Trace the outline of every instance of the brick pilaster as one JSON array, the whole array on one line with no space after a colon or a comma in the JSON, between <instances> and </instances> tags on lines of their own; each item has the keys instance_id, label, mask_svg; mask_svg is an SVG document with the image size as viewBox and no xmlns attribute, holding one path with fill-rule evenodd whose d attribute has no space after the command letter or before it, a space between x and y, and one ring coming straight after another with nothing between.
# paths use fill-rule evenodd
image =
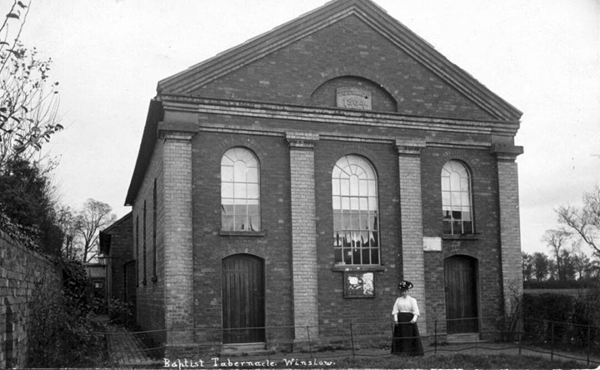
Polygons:
<instances>
[{"instance_id":1,"label":"brick pilaster","mask_svg":"<svg viewBox=\"0 0 600 370\"><path fill-rule=\"evenodd\" d=\"M194 133L188 132L162 131L163 147L164 185L164 257L165 301L165 321L167 332L167 346L178 346L193 342L193 251L192 228L192 145L191 140Z\"/></svg>"},{"instance_id":2,"label":"brick pilaster","mask_svg":"<svg viewBox=\"0 0 600 370\"><path fill-rule=\"evenodd\" d=\"M320 138L315 134L293 132L285 134L290 148L292 245L293 283L294 311L295 338L296 342L305 342L310 334L311 340L316 338L318 334L318 291L316 234L314 144Z\"/></svg>"},{"instance_id":3,"label":"brick pilaster","mask_svg":"<svg viewBox=\"0 0 600 370\"><path fill-rule=\"evenodd\" d=\"M521 246L520 239L520 224L518 182L518 168L515 160L517 156L523 153L522 147L494 145L491 151L496 155L497 161L500 216L500 240L502 271L502 278L504 305L505 314L513 314L515 299L520 299L523 287Z\"/></svg>"},{"instance_id":4,"label":"brick pilaster","mask_svg":"<svg viewBox=\"0 0 600 370\"><path fill-rule=\"evenodd\" d=\"M423 240L423 221L421 175L421 151L425 146L425 142L418 140L405 140L399 139L395 141L398 154L400 193L401 231L402 276L406 280L410 281L415 285L409 294L417 299L421 316L419 320L422 324L418 327L423 336L427 331L426 318L426 297L425 290Z\"/></svg>"}]
</instances>

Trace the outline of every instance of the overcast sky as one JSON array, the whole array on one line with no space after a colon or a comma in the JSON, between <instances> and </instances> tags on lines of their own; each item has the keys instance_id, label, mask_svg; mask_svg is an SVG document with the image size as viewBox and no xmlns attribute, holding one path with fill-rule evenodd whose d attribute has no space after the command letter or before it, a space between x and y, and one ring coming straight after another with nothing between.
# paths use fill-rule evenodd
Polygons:
<instances>
[{"instance_id":1,"label":"overcast sky","mask_svg":"<svg viewBox=\"0 0 600 370\"><path fill-rule=\"evenodd\" d=\"M54 137L47 147L51 155L61 160L54 176L64 204L78 209L88 197L110 204L119 218L131 210L123 205L133 170L150 99L154 97L157 82L324 4L325 0L34 0L22 40L29 46L35 46L43 57L51 57L54 63L50 79L60 82L60 112L65 130ZM525 154L519 156L522 250L550 252L540 240L545 230L557 227L555 208L564 204L581 205L581 195L600 183L600 0L376 0L377 4L490 89L524 113L515 144L524 146Z\"/></svg>"}]
</instances>

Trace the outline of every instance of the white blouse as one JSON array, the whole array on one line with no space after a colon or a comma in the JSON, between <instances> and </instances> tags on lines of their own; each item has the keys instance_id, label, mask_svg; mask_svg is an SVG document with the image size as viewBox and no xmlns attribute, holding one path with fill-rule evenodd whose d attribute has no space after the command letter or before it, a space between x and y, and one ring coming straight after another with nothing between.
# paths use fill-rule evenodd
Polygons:
<instances>
[{"instance_id":1,"label":"white blouse","mask_svg":"<svg viewBox=\"0 0 600 370\"><path fill-rule=\"evenodd\" d=\"M393 307L392 315L395 315L400 312L407 313L411 313L415 315L420 316L420 314L417 303L416 299L410 296L402 297L397 298Z\"/></svg>"}]
</instances>

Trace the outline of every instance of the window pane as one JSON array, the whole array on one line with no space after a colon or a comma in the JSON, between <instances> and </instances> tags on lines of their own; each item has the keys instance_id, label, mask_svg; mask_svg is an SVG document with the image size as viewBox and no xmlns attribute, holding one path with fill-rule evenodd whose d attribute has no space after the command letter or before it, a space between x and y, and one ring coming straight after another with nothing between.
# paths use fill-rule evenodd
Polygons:
<instances>
[{"instance_id":1,"label":"window pane","mask_svg":"<svg viewBox=\"0 0 600 370\"><path fill-rule=\"evenodd\" d=\"M333 179L332 182L332 194L335 195L340 195L340 180L338 179Z\"/></svg>"},{"instance_id":2,"label":"window pane","mask_svg":"<svg viewBox=\"0 0 600 370\"><path fill-rule=\"evenodd\" d=\"M250 183L258 183L258 172L257 168L248 168L248 170L246 174L247 176L247 181Z\"/></svg>"},{"instance_id":3,"label":"window pane","mask_svg":"<svg viewBox=\"0 0 600 370\"><path fill-rule=\"evenodd\" d=\"M333 209L336 210L340 210L341 208L341 201L340 197L334 196L332 200L333 202Z\"/></svg>"},{"instance_id":4,"label":"window pane","mask_svg":"<svg viewBox=\"0 0 600 370\"><path fill-rule=\"evenodd\" d=\"M369 190L369 195L373 197L376 196L377 196L377 183L374 181L370 181L368 182Z\"/></svg>"},{"instance_id":5,"label":"window pane","mask_svg":"<svg viewBox=\"0 0 600 370\"><path fill-rule=\"evenodd\" d=\"M224 154L221 163L221 181L222 225L222 230L233 230L242 231L260 230L260 193L258 161L252 152L244 148L237 147L229 150Z\"/></svg>"},{"instance_id":6,"label":"window pane","mask_svg":"<svg viewBox=\"0 0 600 370\"><path fill-rule=\"evenodd\" d=\"M472 219L470 179L468 170L463 164L457 161L449 161L444 166L441 173L442 197L443 220L448 222L444 222L443 233L450 233L457 234L473 232Z\"/></svg>"},{"instance_id":7,"label":"window pane","mask_svg":"<svg viewBox=\"0 0 600 370\"><path fill-rule=\"evenodd\" d=\"M259 209L258 204L249 204L248 207L248 214L251 215L258 215L259 213Z\"/></svg>"},{"instance_id":8,"label":"window pane","mask_svg":"<svg viewBox=\"0 0 600 370\"><path fill-rule=\"evenodd\" d=\"M337 231L342 229L342 217L340 213L338 212L334 212L333 214L333 218L334 230Z\"/></svg>"},{"instance_id":9,"label":"window pane","mask_svg":"<svg viewBox=\"0 0 600 370\"><path fill-rule=\"evenodd\" d=\"M234 229L234 219L233 215L228 215L222 214L222 229L228 231L233 231Z\"/></svg>"},{"instance_id":10,"label":"window pane","mask_svg":"<svg viewBox=\"0 0 600 370\"><path fill-rule=\"evenodd\" d=\"M246 215L236 215L235 218L235 230L238 231L247 231L249 230L248 225L248 220Z\"/></svg>"},{"instance_id":11,"label":"window pane","mask_svg":"<svg viewBox=\"0 0 600 370\"><path fill-rule=\"evenodd\" d=\"M354 230L359 230L359 213L357 212L353 212L351 215L351 229Z\"/></svg>"},{"instance_id":12,"label":"window pane","mask_svg":"<svg viewBox=\"0 0 600 370\"><path fill-rule=\"evenodd\" d=\"M469 181L468 177L464 177L462 178L461 179L461 188L460 190L464 192L468 192L469 190Z\"/></svg>"},{"instance_id":13,"label":"window pane","mask_svg":"<svg viewBox=\"0 0 600 370\"><path fill-rule=\"evenodd\" d=\"M242 198L246 198L246 187L247 187L245 183L235 183L234 186L234 197L238 199Z\"/></svg>"},{"instance_id":14,"label":"window pane","mask_svg":"<svg viewBox=\"0 0 600 370\"><path fill-rule=\"evenodd\" d=\"M341 179L341 194L344 195L349 195L350 193L350 183L349 179Z\"/></svg>"},{"instance_id":15,"label":"window pane","mask_svg":"<svg viewBox=\"0 0 600 370\"><path fill-rule=\"evenodd\" d=\"M332 172L332 197L334 237L334 246L343 245L341 249L334 247L334 258L337 264L342 261L347 264L379 264L379 258L375 259L371 256L379 254L377 232L369 231L378 229L377 209L378 205L377 192L377 183L374 170L367 160L358 156L351 155L340 158Z\"/></svg>"},{"instance_id":16,"label":"window pane","mask_svg":"<svg viewBox=\"0 0 600 370\"><path fill-rule=\"evenodd\" d=\"M455 172L451 174L450 181L450 189L453 191L459 191L460 189L460 176L458 175L459 174Z\"/></svg>"},{"instance_id":17,"label":"window pane","mask_svg":"<svg viewBox=\"0 0 600 370\"><path fill-rule=\"evenodd\" d=\"M222 183L221 188L221 197L224 198L233 198L234 193L233 190L233 183Z\"/></svg>"},{"instance_id":18,"label":"window pane","mask_svg":"<svg viewBox=\"0 0 600 370\"><path fill-rule=\"evenodd\" d=\"M224 165L221 169L221 180L230 182L233 181L233 167L225 166Z\"/></svg>"},{"instance_id":19,"label":"window pane","mask_svg":"<svg viewBox=\"0 0 600 370\"><path fill-rule=\"evenodd\" d=\"M249 217L250 221L250 229L253 231L260 231L260 219L258 215L252 215Z\"/></svg>"},{"instance_id":20,"label":"window pane","mask_svg":"<svg viewBox=\"0 0 600 370\"><path fill-rule=\"evenodd\" d=\"M450 193L448 192L442 192L442 205L445 206L449 206L450 204Z\"/></svg>"},{"instance_id":21,"label":"window pane","mask_svg":"<svg viewBox=\"0 0 600 370\"><path fill-rule=\"evenodd\" d=\"M470 204L469 195L468 193L461 193L461 205L464 206L468 206Z\"/></svg>"},{"instance_id":22,"label":"window pane","mask_svg":"<svg viewBox=\"0 0 600 370\"><path fill-rule=\"evenodd\" d=\"M233 215L233 204L222 204L222 213L225 215Z\"/></svg>"},{"instance_id":23,"label":"window pane","mask_svg":"<svg viewBox=\"0 0 600 370\"><path fill-rule=\"evenodd\" d=\"M236 161L234 164L234 178L236 182L246 182L246 165L244 162L240 161Z\"/></svg>"},{"instance_id":24,"label":"window pane","mask_svg":"<svg viewBox=\"0 0 600 370\"><path fill-rule=\"evenodd\" d=\"M460 193L452 192L451 195L451 203L450 203L453 207L458 206L461 204L461 195Z\"/></svg>"},{"instance_id":25,"label":"window pane","mask_svg":"<svg viewBox=\"0 0 600 370\"><path fill-rule=\"evenodd\" d=\"M369 200L369 211L377 211L378 207L377 202L377 197L370 197Z\"/></svg>"},{"instance_id":26,"label":"window pane","mask_svg":"<svg viewBox=\"0 0 600 370\"><path fill-rule=\"evenodd\" d=\"M442 191L449 191L450 189L450 179L447 177L442 177Z\"/></svg>"},{"instance_id":27,"label":"window pane","mask_svg":"<svg viewBox=\"0 0 600 370\"><path fill-rule=\"evenodd\" d=\"M344 198L342 198L342 209L345 210L349 210L350 208L350 199L346 197Z\"/></svg>"},{"instance_id":28,"label":"window pane","mask_svg":"<svg viewBox=\"0 0 600 370\"><path fill-rule=\"evenodd\" d=\"M368 196L368 181L364 180L360 180L359 183L359 195L362 196Z\"/></svg>"},{"instance_id":29,"label":"window pane","mask_svg":"<svg viewBox=\"0 0 600 370\"><path fill-rule=\"evenodd\" d=\"M259 197L259 193L258 195L259 189L259 185L257 184L248 184L247 189L248 193L247 194L247 198L252 199L258 199Z\"/></svg>"},{"instance_id":30,"label":"window pane","mask_svg":"<svg viewBox=\"0 0 600 370\"><path fill-rule=\"evenodd\" d=\"M358 195L359 188L359 184L358 177L356 176L351 176L350 179L350 195L356 196L357 195Z\"/></svg>"}]
</instances>

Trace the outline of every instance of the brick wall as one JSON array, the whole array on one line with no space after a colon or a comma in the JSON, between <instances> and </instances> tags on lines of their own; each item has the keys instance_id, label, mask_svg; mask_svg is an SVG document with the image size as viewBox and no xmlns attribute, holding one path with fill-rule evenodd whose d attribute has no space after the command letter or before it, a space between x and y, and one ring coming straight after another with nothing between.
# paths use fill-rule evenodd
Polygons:
<instances>
[{"instance_id":1,"label":"brick wall","mask_svg":"<svg viewBox=\"0 0 600 370\"><path fill-rule=\"evenodd\" d=\"M400 216L398 179L398 158L393 144L358 143L340 140L319 140L315 148L315 164L316 194L319 297L319 316L320 334L322 338L348 338L350 325L354 324L355 335L375 335L389 332L392 307L397 296L397 287L401 269L400 259L401 247L398 221ZM374 272L375 298L356 299L344 298L344 272L334 268L333 236L332 179L332 171L337 161L342 157L351 154L360 155L369 161L373 166L377 175L378 185L380 226L380 257L383 268Z\"/></svg>"},{"instance_id":2,"label":"brick wall","mask_svg":"<svg viewBox=\"0 0 600 370\"><path fill-rule=\"evenodd\" d=\"M134 258L133 243L133 223L131 214L127 214L123 219L119 220L119 224L115 226L111 226L109 230L105 233L111 236L110 249L110 270L109 280L110 287L107 287L111 293L111 297L123 301L128 301L125 289L125 264Z\"/></svg>"},{"instance_id":3,"label":"brick wall","mask_svg":"<svg viewBox=\"0 0 600 370\"><path fill-rule=\"evenodd\" d=\"M164 227L160 227L164 221L164 211L163 190L164 186L163 175L163 152L162 143L158 142L153 153L149 168L145 176L144 181L133 206L131 222L132 235L130 249L135 261L137 273L136 306L136 321L145 330L165 330L164 263ZM156 225L154 218L154 185L156 181L157 191L157 204ZM167 340L164 332L157 332L152 335L159 343ZM146 246L144 259L144 200L146 204L146 232L145 236ZM154 243L154 228L156 228L156 253ZM153 269L156 262L156 275ZM155 252L157 257L155 263Z\"/></svg>"},{"instance_id":4,"label":"brick wall","mask_svg":"<svg viewBox=\"0 0 600 370\"><path fill-rule=\"evenodd\" d=\"M34 299L37 289L43 289L47 292L55 291L60 294L62 278L61 270L41 254L19 245L0 230L0 368L8 368L15 367L22 368L27 367L28 337L28 330L33 314L29 308Z\"/></svg>"},{"instance_id":5,"label":"brick wall","mask_svg":"<svg viewBox=\"0 0 600 370\"><path fill-rule=\"evenodd\" d=\"M426 251L426 284L428 299L428 315L431 323L437 320L443 323L446 317L443 268L445 259L455 255L465 255L476 259L478 263L478 293L479 315L486 318L483 323L483 330L492 328L494 318L502 315L501 260L498 237L499 233L498 189L496 160L489 149L465 149L434 147L429 147L423 150L422 161L423 197L423 221L425 237L442 237L441 169L448 160L459 160L466 165L472 176L472 199L476 234L474 238L442 239L442 251Z\"/></svg>"},{"instance_id":6,"label":"brick wall","mask_svg":"<svg viewBox=\"0 0 600 370\"><path fill-rule=\"evenodd\" d=\"M465 119L487 119L491 117L395 45L367 25L355 16L350 16L310 35L294 43L289 47L262 57L245 68L234 71L203 87L191 95L228 99L273 102L285 104L302 105L319 105L334 106L336 100L329 96L323 101L312 100L312 93L327 81L333 78L345 76L362 76L382 86L398 103L397 112L409 115L436 116ZM336 50L334 59L330 50Z\"/></svg>"},{"instance_id":7,"label":"brick wall","mask_svg":"<svg viewBox=\"0 0 600 370\"><path fill-rule=\"evenodd\" d=\"M284 328L271 331L268 335L273 340L290 340L293 336L293 309L291 242L290 158L288 146L283 136L241 135L230 133L201 132L193 140L193 191L194 257L194 319L197 327L221 328L222 322L222 259L237 254L250 254L262 258L265 262L265 292L266 326L284 326ZM243 147L252 151L258 159L260 167L260 183L261 223L264 233L255 235L243 234L221 234L220 173L220 165L223 154L232 147ZM211 335L198 331L198 338Z\"/></svg>"}]
</instances>

